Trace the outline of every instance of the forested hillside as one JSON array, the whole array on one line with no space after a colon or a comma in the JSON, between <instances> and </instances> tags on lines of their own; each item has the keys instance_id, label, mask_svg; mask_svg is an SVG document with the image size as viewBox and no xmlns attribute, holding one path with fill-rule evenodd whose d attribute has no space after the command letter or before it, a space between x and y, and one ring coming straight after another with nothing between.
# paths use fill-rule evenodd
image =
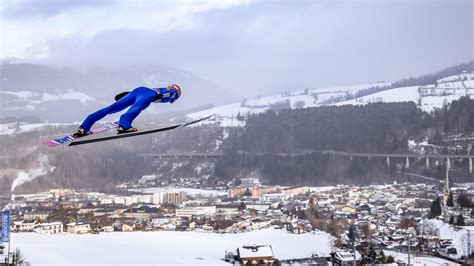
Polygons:
<instances>
[{"instance_id":1,"label":"forested hillside","mask_svg":"<svg viewBox=\"0 0 474 266\"><path fill-rule=\"evenodd\" d=\"M397 171L395 162L389 170L384 161L379 160L334 158L319 152L329 150L350 152L397 153L409 152L408 142L422 140L434 147L442 147L431 152L451 152L448 145L458 145L459 143L446 142L455 134L459 134L457 140L463 142L455 152L462 153L470 152L468 142L460 136L467 136L473 133L474 121L474 101L466 97L439 111L432 115L422 112L412 103L378 103L361 106L324 107L293 110L270 111L264 114L250 117L245 127L231 136L224 144L223 149L227 155L217 164L216 174L221 177L244 176L257 172L271 183L292 185L303 184L332 184L336 182L357 183L388 181ZM442 162L433 170L422 169L423 164L414 162L412 171L441 177L443 172ZM400 159L399 165L405 163ZM458 167L464 166L462 161Z\"/></svg>"}]
</instances>

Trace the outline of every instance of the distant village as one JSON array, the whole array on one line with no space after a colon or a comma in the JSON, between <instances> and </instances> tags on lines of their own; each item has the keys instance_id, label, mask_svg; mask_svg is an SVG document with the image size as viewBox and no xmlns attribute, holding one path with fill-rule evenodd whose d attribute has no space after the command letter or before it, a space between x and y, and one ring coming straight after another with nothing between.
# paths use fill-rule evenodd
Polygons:
<instances>
[{"instance_id":1,"label":"distant village","mask_svg":"<svg viewBox=\"0 0 474 266\"><path fill-rule=\"evenodd\" d=\"M217 188L204 188L192 180L184 179L176 184L166 184L168 188L153 189L158 185L156 176L143 176L139 181L120 185L123 192L116 195L69 189L54 189L41 193L26 195L13 195L4 209L9 209L12 215L11 232L35 232L39 234L98 234L116 232L147 231L200 231L214 233L238 233L269 228L286 231L290 234L302 234L317 231L328 232L333 238L331 257L315 254L307 258L294 258L293 263L319 263L323 265L333 263L337 265L406 263L405 259L392 255L392 251L437 257L455 263L472 263L471 232L474 228L474 212L472 202L473 190L466 187L453 187L448 194L435 184L417 184L405 183L362 187L345 185L330 187L295 187L263 186L257 178L247 178L236 180ZM263 242L252 246L235 247L236 251L222 252L223 261L240 264L275 264L287 262L274 256L271 244Z\"/></svg>"}]
</instances>

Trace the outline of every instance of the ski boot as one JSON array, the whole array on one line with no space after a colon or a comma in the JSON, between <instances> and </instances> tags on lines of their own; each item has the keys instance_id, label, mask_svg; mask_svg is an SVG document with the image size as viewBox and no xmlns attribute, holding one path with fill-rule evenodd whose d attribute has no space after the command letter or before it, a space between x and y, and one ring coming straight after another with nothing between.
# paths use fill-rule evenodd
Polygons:
<instances>
[{"instance_id":1,"label":"ski boot","mask_svg":"<svg viewBox=\"0 0 474 266\"><path fill-rule=\"evenodd\" d=\"M83 127L79 127L76 133L73 134L73 137L78 138L88 135L92 134L92 132L91 131L85 132L85 131Z\"/></svg>"},{"instance_id":2,"label":"ski boot","mask_svg":"<svg viewBox=\"0 0 474 266\"><path fill-rule=\"evenodd\" d=\"M117 133L120 134L128 133L137 132L138 130L137 128L131 127L126 129L121 126L118 126L117 129Z\"/></svg>"}]
</instances>

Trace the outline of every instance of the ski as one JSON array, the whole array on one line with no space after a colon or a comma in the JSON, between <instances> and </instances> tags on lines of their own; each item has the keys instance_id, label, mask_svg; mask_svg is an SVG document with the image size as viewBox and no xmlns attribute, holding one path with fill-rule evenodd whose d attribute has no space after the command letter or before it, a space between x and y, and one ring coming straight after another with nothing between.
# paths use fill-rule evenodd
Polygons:
<instances>
[{"instance_id":1,"label":"ski","mask_svg":"<svg viewBox=\"0 0 474 266\"><path fill-rule=\"evenodd\" d=\"M95 138L80 140L74 141L69 144L69 146L73 146L91 143L106 141L108 140L124 138L137 136L160 132L171 130L181 127L186 127L203 121L208 119L214 115L210 115L210 116L205 117L194 120L187 123L181 124L172 125L154 129L141 131L130 133L117 134L117 135Z\"/></svg>"},{"instance_id":2,"label":"ski","mask_svg":"<svg viewBox=\"0 0 474 266\"><path fill-rule=\"evenodd\" d=\"M53 147L58 146L62 144L68 143L78 139L71 134L63 137L43 143L49 147ZM116 122L109 123L100 127L97 128L91 131L92 133L91 135L107 131L111 129L115 129L118 125L118 121L114 121Z\"/></svg>"}]
</instances>

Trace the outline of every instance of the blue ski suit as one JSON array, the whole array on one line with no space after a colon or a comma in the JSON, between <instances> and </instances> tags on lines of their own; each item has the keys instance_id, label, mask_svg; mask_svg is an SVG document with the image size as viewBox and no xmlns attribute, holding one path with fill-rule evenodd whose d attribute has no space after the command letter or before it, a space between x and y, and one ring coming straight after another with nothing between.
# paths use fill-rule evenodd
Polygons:
<instances>
[{"instance_id":1,"label":"blue ski suit","mask_svg":"<svg viewBox=\"0 0 474 266\"><path fill-rule=\"evenodd\" d=\"M138 87L114 103L91 114L87 117L81 125L84 129L85 133L89 131L94 123L108 115L121 111L130 106L131 106L124 114L120 116L119 122L119 126L127 129L132 127L132 121L139 115L141 111L147 108L152 102L161 103L172 103L180 97L175 90L170 90L167 88L158 88ZM158 94L161 94L161 98L157 99Z\"/></svg>"}]
</instances>

